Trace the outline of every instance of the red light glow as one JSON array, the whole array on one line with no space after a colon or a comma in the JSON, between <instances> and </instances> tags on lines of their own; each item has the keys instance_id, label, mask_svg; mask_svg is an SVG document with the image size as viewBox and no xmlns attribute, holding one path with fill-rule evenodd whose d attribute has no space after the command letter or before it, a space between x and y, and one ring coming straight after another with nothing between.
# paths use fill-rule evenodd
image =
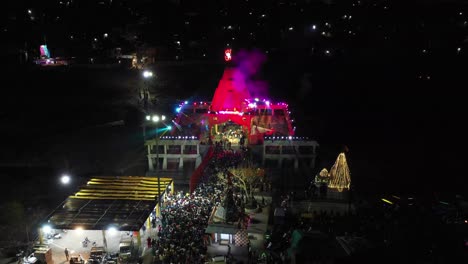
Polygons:
<instances>
[{"instance_id":1,"label":"red light glow","mask_svg":"<svg viewBox=\"0 0 468 264\"><path fill-rule=\"evenodd\" d=\"M224 57L225 61L231 61L232 59L232 49L226 49L225 51L225 55Z\"/></svg>"}]
</instances>

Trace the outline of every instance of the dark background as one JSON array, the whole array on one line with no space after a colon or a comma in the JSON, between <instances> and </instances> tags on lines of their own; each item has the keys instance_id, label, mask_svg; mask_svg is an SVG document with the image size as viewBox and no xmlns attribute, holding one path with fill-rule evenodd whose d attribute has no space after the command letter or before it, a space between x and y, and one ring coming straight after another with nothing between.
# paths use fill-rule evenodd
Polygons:
<instances>
[{"instance_id":1,"label":"dark background","mask_svg":"<svg viewBox=\"0 0 468 264\"><path fill-rule=\"evenodd\" d=\"M466 51L466 7L463 2L393 3L386 1L335 2L309 1L279 1L251 3L232 1L121 1L108 2L76 1L69 8L55 2L10 1L2 11L2 84L0 108L1 159L4 183L28 185L30 181L14 177L26 164L49 168L40 172L28 169L25 178L32 179L36 177L55 179L65 170L80 175L123 173L143 173L144 160L139 124L142 115L135 105L138 87L143 85L140 73L123 67L102 67L86 65L90 57L97 58L116 46L129 51L144 44L162 47L159 61L178 61L176 66L157 65L152 68L158 77L155 86L160 93L160 109L167 112L174 108L177 100L204 98L210 100L225 66L222 60L224 46L229 44L235 51L254 48L266 53L267 60L257 78L268 82L270 96L274 99L288 102L296 121L298 135L316 139L321 145L317 169L330 168L340 151L349 148L347 155L355 188L363 193L416 193L428 195L466 193L468 187L464 169L465 151L465 92L467 60ZM79 65L63 68L41 69L19 59L23 50L37 56L39 45L44 43L44 36L54 56L76 56ZM112 126L107 123L124 119L126 126ZM36 17L33 22L26 11L30 7ZM322 30L333 33L331 37L321 37ZM349 21L342 18L345 13L354 15ZM98 46L91 44L95 36L99 37ZM102 32L107 32L112 36L102 40ZM180 49L174 43L175 39L183 41ZM226 30L227 25L234 25L237 30ZM127 38L129 34L137 34L137 39ZM326 20L333 25L329 30L325 25ZM310 28L317 24L316 32ZM185 64L189 60L197 64Z\"/></svg>"}]
</instances>

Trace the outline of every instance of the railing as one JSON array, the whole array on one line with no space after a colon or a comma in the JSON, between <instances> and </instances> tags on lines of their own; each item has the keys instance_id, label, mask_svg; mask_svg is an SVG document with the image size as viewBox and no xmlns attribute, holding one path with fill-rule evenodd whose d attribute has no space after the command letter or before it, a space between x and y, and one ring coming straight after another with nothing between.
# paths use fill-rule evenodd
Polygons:
<instances>
[{"instance_id":1,"label":"railing","mask_svg":"<svg viewBox=\"0 0 468 264\"><path fill-rule=\"evenodd\" d=\"M192 193L195 189L199 182L201 177L203 176L203 173L206 167L213 156L214 151L212 146L211 145L207 153L203 159L203 160L196 170L195 170L190 179L190 193Z\"/></svg>"}]
</instances>

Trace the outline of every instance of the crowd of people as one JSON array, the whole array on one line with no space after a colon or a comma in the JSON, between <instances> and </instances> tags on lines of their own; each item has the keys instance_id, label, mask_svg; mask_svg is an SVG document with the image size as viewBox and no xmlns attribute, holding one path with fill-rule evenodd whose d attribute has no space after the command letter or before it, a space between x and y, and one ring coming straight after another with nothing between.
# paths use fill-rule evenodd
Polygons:
<instances>
[{"instance_id":1,"label":"crowd of people","mask_svg":"<svg viewBox=\"0 0 468 264\"><path fill-rule=\"evenodd\" d=\"M168 195L161 211L161 225L158 226L158 239L148 240L148 246L152 247L157 263L205 263L207 247L210 243L211 237L205 233L209 218L214 206L221 204L225 194L225 186L219 182L216 176L219 172L226 171L228 168L236 166L242 161L243 157L242 152L228 150L224 150L220 144L216 144L213 157L204 172L201 181L193 193L185 195L181 192L175 195Z\"/></svg>"}]
</instances>

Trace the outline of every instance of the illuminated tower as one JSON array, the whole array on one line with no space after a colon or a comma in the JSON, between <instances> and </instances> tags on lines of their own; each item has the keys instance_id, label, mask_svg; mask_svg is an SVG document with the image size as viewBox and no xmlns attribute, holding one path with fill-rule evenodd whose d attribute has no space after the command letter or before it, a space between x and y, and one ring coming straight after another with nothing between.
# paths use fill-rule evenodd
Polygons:
<instances>
[{"instance_id":1,"label":"illuminated tower","mask_svg":"<svg viewBox=\"0 0 468 264\"><path fill-rule=\"evenodd\" d=\"M223 111L236 111L241 112L246 106L246 99L250 99L251 97L246 84L246 76L239 71L232 63L232 49L226 49L225 51L224 58L227 64L227 68L226 68L220 81L215 91L211 106L211 110L216 112Z\"/></svg>"},{"instance_id":2,"label":"illuminated tower","mask_svg":"<svg viewBox=\"0 0 468 264\"><path fill-rule=\"evenodd\" d=\"M245 83L245 79L243 75L239 73L239 71L234 68L226 68L212 99L211 110L216 112L223 111L230 111L234 112L237 111L239 112L244 109L247 105L246 99L250 99L250 95L248 91Z\"/></svg>"}]
</instances>

